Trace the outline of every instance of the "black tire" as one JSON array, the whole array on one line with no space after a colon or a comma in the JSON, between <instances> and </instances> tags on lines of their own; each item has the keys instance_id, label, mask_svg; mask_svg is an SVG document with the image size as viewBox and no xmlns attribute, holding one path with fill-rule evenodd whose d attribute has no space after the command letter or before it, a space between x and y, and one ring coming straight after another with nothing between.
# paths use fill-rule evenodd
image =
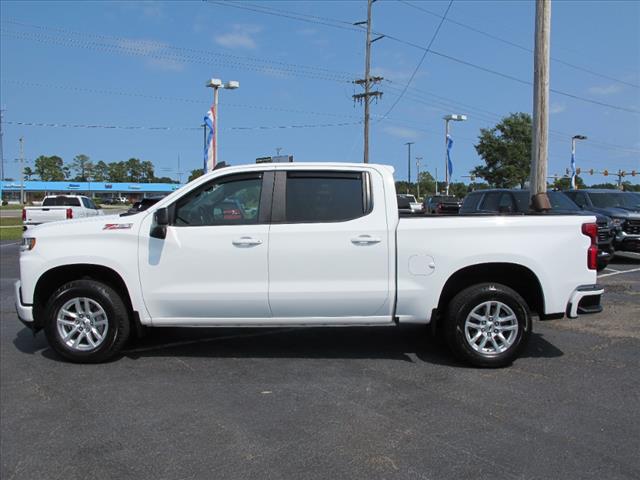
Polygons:
<instances>
[{"instance_id":1,"label":"black tire","mask_svg":"<svg viewBox=\"0 0 640 480\"><path fill-rule=\"evenodd\" d=\"M444 327L445 337L450 348L458 358L477 367L503 367L511 364L521 351L530 337L531 331L531 316L527 305L523 298L514 290L504 285L496 283L481 283L467 288L458 293L449 303L446 321ZM476 329L467 330L475 335L480 335L479 342L486 338L485 342L490 345L481 348L467 336L465 325L472 312L476 313L485 308L487 304L492 305L497 316L501 318L500 312L508 314L505 318L510 318L512 313L516 319L509 320L509 324L503 321L491 331L495 317L488 316L488 330L483 323L484 330ZM499 331L502 339L506 338L509 342L504 342L494 333L504 326L508 326L510 331ZM470 319L475 323L481 324L480 320ZM497 351L496 345L501 348L505 351Z\"/></svg>"},{"instance_id":2,"label":"black tire","mask_svg":"<svg viewBox=\"0 0 640 480\"><path fill-rule=\"evenodd\" d=\"M66 359L76 363L98 363L106 361L115 356L122 348L129 336L131 328L128 310L122 298L113 288L98 281L85 279L68 282L55 291L46 305L44 328L47 339L53 350ZM81 351L66 344L58 327L58 314L62 307L75 298L86 298L99 305L106 315L107 328L103 339L95 348L91 348ZM92 340L96 339L92 335Z\"/></svg>"}]
</instances>

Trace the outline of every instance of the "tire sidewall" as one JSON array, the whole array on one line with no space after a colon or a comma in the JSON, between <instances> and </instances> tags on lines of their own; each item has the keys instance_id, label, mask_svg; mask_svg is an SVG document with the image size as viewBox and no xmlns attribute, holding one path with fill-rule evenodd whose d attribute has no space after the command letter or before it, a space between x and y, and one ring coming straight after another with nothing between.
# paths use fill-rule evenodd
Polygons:
<instances>
[{"instance_id":1,"label":"tire sidewall","mask_svg":"<svg viewBox=\"0 0 640 480\"><path fill-rule=\"evenodd\" d=\"M121 333L121 322L119 317L122 313L118 305L114 303L112 297L115 293L108 287L98 282L92 281L73 281L60 288L48 302L46 310L45 333L50 344L57 353L70 360L80 362L100 361L107 357ZM108 327L107 336L99 346L91 350L81 351L70 348L61 340L57 325L57 315L60 308L69 300L77 297L87 297L98 303L104 310L107 317Z\"/></svg>"},{"instance_id":2,"label":"tire sidewall","mask_svg":"<svg viewBox=\"0 0 640 480\"><path fill-rule=\"evenodd\" d=\"M492 367L499 367L508 365L516 358L528 339L531 328L531 321L530 314L525 302L516 292L509 288L498 284L483 284L463 291L459 295L463 300L456 302L454 298L453 305L456 311L450 311L450 321L453 327L449 331L450 342L456 351L466 360L477 366ZM465 333L465 323L469 314L481 304L488 301L498 301L510 307L516 316L518 327L516 339L506 351L495 355L484 355L474 350L467 340Z\"/></svg>"}]
</instances>

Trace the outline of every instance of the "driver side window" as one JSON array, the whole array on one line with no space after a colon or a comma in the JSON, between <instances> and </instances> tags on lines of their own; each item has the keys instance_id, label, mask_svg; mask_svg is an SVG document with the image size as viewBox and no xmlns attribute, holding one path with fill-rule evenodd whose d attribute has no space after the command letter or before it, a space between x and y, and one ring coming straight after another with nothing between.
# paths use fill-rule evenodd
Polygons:
<instances>
[{"instance_id":1,"label":"driver side window","mask_svg":"<svg viewBox=\"0 0 640 480\"><path fill-rule=\"evenodd\" d=\"M259 211L262 186L262 173L235 175L219 178L200 187L176 203L174 225L179 226L201 226L257 224Z\"/></svg>"}]
</instances>

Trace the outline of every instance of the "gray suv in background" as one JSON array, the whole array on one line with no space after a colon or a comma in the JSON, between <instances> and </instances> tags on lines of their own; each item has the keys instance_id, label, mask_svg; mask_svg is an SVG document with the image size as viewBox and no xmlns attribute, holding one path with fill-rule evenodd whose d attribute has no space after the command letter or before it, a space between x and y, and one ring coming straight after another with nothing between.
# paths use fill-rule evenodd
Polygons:
<instances>
[{"instance_id":1,"label":"gray suv in background","mask_svg":"<svg viewBox=\"0 0 640 480\"><path fill-rule=\"evenodd\" d=\"M640 253L640 193L606 189L585 189L583 190L571 190L562 192L573 200L579 207L585 210L602 214L611 217L613 222L617 229L614 244L616 250Z\"/></svg>"}]
</instances>

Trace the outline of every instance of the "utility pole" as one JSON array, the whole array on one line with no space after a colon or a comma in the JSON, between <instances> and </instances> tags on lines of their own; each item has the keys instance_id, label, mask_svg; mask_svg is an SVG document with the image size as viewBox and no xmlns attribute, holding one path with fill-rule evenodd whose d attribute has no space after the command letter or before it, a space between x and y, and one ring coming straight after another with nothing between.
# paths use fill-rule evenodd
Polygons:
<instances>
[{"instance_id":1,"label":"utility pole","mask_svg":"<svg viewBox=\"0 0 640 480\"><path fill-rule=\"evenodd\" d=\"M23 142L23 138L21 137L19 138L20 156L20 204L24 206L24 159Z\"/></svg>"},{"instance_id":2,"label":"utility pole","mask_svg":"<svg viewBox=\"0 0 640 480\"><path fill-rule=\"evenodd\" d=\"M2 130L3 118L4 110L0 108L0 206L2 203L2 192L4 177L4 166L3 145L3 135Z\"/></svg>"},{"instance_id":3,"label":"utility pole","mask_svg":"<svg viewBox=\"0 0 640 480\"><path fill-rule=\"evenodd\" d=\"M183 172L181 171L180 160L180 154L178 154L177 161L177 167L178 167L177 171L179 183L180 184L182 183L181 178Z\"/></svg>"},{"instance_id":4,"label":"utility pole","mask_svg":"<svg viewBox=\"0 0 640 480\"><path fill-rule=\"evenodd\" d=\"M368 0L367 9L367 21L357 22L353 24L357 26L366 24L367 28L366 39L365 68L365 73L364 78L353 82L364 87L364 93L353 95L354 101L364 102L364 154L363 159L364 163L369 163L369 125L370 115L369 110L371 98L377 98L382 96L382 92L378 91L371 91L371 86L382 81L383 77L370 77L370 56L371 44L385 36L383 35L379 36L371 41L371 22L372 4L377 0Z\"/></svg>"},{"instance_id":5,"label":"utility pole","mask_svg":"<svg viewBox=\"0 0 640 480\"><path fill-rule=\"evenodd\" d=\"M409 193L409 189L411 181L411 145L415 143L416 142L406 142L405 145L407 145L408 149L408 177L407 194Z\"/></svg>"},{"instance_id":6,"label":"utility pole","mask_svg":"<svg viewBox=\"0 0 640 480\"><path fill-rule=\"evenodd\" d=\"M424 158L421 156L417 156L416 159L416 169L417 189L417 198L419 202L420 194L420 166L421 160Z\"/></svg>"},{"instance_id":7,"label":"utility pole","mask_svg":"<svg viewBox=\"0 0 640 480\"><path fill-rule=\"evenodd\" d=\"M434 194L437 195L438 195L438 176L437 167L435 167L435 190Z\"/></svg>"},{"instance_id":8,"label":"utility pole","mask_svg":"<svg viewBox=\"0 0 640 480\"><path fill-rule=\"evenodd\" d=\"M549 210L551 206L547 196L548 138L549 71L550 43L551 0L536 0L535 39L534 62L533 122L532 151L530 186L532 208L537 211Z\"/></svg>"}]
</instances>

